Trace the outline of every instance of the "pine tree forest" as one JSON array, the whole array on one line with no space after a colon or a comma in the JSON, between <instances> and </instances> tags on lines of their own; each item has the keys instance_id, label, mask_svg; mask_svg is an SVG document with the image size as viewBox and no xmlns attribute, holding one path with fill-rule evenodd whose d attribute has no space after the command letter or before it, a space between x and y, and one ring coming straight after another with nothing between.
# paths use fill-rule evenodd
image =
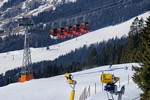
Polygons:
<instances>
[{"instance_id":1,"label":"pine tree forest","mask_svg":"<svg viewBox=\"0 0 150 100\"><path fill-rule=\"evenodd\" d=\"M138 37L139 37L138 42L138 46L135 57L135 60L141 63L141 68L135 67L134 68L135 72L136 71L133 78L135 83L137 83L140 88L142 89L143 93L141 95L141 100L149 100L150 96L150 17L149 17L146 22L146 25L142 32L140 33Z\"/></svg>"}]
</instances>

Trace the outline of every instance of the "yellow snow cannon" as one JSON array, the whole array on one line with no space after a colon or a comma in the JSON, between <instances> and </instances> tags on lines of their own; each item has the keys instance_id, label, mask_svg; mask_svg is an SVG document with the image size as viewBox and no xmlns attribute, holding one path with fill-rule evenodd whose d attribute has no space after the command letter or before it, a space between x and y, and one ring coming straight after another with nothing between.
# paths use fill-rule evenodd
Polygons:
<instances>
[{"instance_id":1,"label":"yellow snow cannon","mask_svg":"<svg viewBox=\"0 0 150 100\"><path fill-rule=\"evenodd\" d=\"M69 84L74 84L75 82L75 80L71 79L74 77L69 73L65 73L65 77L66 77Z\"/></svg>"},{"instance_id":2,"label":"yellow snow cannon","mask_svg":"<svg viewBox=\"0 0 150 100\"><path fill-rule=\"evenodd\" d=\"M75 88L76 82L77 81L73 80L73 76L69 73L65 73L64 76L66 77L67 81L70 85L72 89L71 92L70 96L70 100L74 100L75 92Z\"/></svg>"},{"instance_id":3,"label":"yellow snow cannon","mask_svg":"<svg viewBox=\"0 0 150 100\"><path fill-rule=\"evenodd\" d=\"M102 73L101 76L101 82L103 83L107 83L105 84L110 83L115 83L121 79L118 77L113 76L115 75L110 74L106 74Z\"/></svg>"},{"instance_id":4,"label":"yellow snow cannon","mask_svg":"<svg viewBox=\"0 0 150 100\"><path fill-rule=\"evenodd\" d=\"M118 77L116 77L112 74L106 74L102 72L101 77L102 86L103 88L103 83L107 85L104 86L104 90L106 91L108 99L110 100L114 100L113 97L114 99L113 95L115 95L113 94L118 95L118 99L116 100L121 100L123 93L124 95L125 90L125 86L122 86L120 91L117 90L117 87L116 82L120 80L120 78ZM112 99L110 99L108 94L109 92L112 97Z\"/></svg>"},{"instance_id":5,"label":"yellow snow cannon","mask_svg":"<svg viewBox=\"0 0 150 100\"><path fill-rule=\"evenodd\" d=\"M113 78L112 74L106 74L102 73L101 76L101 82L104 83L112 83L113 82Z\"/></svg>"}]
</instances>

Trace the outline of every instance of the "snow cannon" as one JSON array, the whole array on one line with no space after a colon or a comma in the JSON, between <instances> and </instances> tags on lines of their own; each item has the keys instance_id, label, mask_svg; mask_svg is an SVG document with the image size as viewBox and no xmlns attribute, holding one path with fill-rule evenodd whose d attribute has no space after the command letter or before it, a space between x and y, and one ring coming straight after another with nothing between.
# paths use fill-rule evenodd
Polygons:
<instances>
[{"instance_id":1,"label":"snow cannon","mask_svg":"<svg viewBox=\"0 0 150 100\"><path fill-rule=\"evenodd\" d=\"M75 84L76 82L77 81L73 80L73 76L71 74L67 73L65 73L65 76L69 84Z\"/></svg>"},{"instance_id":2,"label":"snow cannon","mask_svg":"<svg viewBox=\"0 0 150 100\"><path fill-rule=\"evenodd\" d=\"M113 81L113 76L110 74L102 74L101 77L101 82L104 83L112 83Z\"/></svg>"},{"instance_id":3,"label":"snow cannon","mask_svg":"<svg viewBox=\"0 0 150 100\"><path fill-rule=\"evenodd\" d=\"M69 73L65 73L64 76L66 77L67 81L70 85L72 89L70 96L70 100L74 100L75 92L75 88L76 82L77 81L73 80L73 76Z\"/></svg>"},{"instance_id":4,"label":"snow cannon","mask_svg":"<svg viewBox=\"0 0 150 100\"><path fill-rule=\"evenodd\" d=\"M125 86L122 86L121 90L119 92L117 89L117 85L115 85L116 83L117 82L121 79L118 77L113 76L115 75L102 73L101 76L101 81L103 85L103 83L107 85L104 86L104 90L106 91L108 98L108 100L114 100L113 97L114 99L113 94L118 95L118 99L116 100L121 100L123 93L124 95L125 90ZM112 97L112 99L110 99L108 94L109 92Z\"/></svg>"},{"instance_id":5,"label":"snow cannon","mask_svg":"<svg viewBox=\"0 0 150 100\"><path fill-rule=\"evenodd\" d=\"M115 83L121 79L118 77L113 76L115 75L110 74L106 74L102 73L101 76L101 82L103 83L107 83L105 84L110 83Z\"/></svg>"}]
</instances>

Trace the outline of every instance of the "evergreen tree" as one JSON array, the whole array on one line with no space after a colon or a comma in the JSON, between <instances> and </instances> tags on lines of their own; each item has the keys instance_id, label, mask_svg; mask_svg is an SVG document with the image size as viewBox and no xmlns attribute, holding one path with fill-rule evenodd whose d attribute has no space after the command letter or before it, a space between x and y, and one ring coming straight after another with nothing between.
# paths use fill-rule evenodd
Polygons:
<instances>
[{"instance_id":1,"label":"evergreen tree","mask_svg":"<svg viewBox=\"0 0 150 100\"><path fill-rule=\"evenodd\" d=\"M133 69L137 72L134 75L133 79L135 83L137 83L139 87L140 87L143 92L141 95L141 100L149 100L150 98L150 17L149 17L147 22L145 23L147 24L146 27L145 27L140 35L139 40L139 44L136 55L137 61L141 62L142 64L141 68L134 67L136 68Z\"/></svg>"},{"instance_id":2,"label":"evergreen tree","mask_svg":"<svg viewBox=\"0 0 150 100\"><path fill-rule=\"evenodd\" d=\"M93 50L92 48L89 54L87 62L88 66L92 66L97 65L97 60L98 56L97 51L94 47Z\"/></svg>"}]
</instances>

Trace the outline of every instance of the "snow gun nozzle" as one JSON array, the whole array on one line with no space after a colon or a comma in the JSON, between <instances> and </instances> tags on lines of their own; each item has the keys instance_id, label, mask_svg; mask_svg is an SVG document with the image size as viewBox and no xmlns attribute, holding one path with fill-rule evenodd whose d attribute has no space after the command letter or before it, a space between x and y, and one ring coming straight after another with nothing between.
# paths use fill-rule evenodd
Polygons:
<instances>
[{"instance_id":1,"label":"snow gun nozzle","mask_svg":"<svg viewBox=\"0 0 150 100\"><path fill-rule=\"evenodd\" d=\"M73 84L77 82L71 78L73 78L73 76L69 73L65 73L64 75L66 78L69 84Z\"/></svg>"}]
</instances>

